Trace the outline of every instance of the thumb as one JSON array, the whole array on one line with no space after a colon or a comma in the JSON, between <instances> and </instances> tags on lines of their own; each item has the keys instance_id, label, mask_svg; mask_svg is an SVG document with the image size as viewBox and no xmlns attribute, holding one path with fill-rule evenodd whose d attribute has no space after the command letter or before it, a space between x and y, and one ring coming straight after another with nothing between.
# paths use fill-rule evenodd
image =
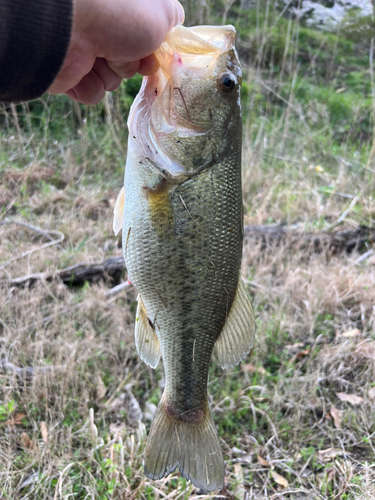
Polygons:
<instances>
[{"instance_id":1,"label":"thumb","mask_svg":"<svg viewBox=\"0 0 375 500\"><path fill-rule=\"evenodd\" d=\"M159 66L153 53L161 44L165 38L168 31L178 24L183 22L184 18L184 10L180 3L176 0L136 0L136 5L132 22L126 32L126 37L122 43L118 44L114 50L108 52L104 57L108 65L116 74L122 78L129 78L140 70L141 74L151 74L155 72Z\"/></svg>"},{"instance_id":2,"label":"thumb","mask_svg":"<svg viewBox=\"0 0 375 500\"><path fill-rule=\"evenodd\" d=\"M174 26L178 24L183 24L185 19L185 14L184 9L181 4L178 0L172 0L173 4L174 4L175 14L175 21L173 25Z\"/></svg>"},{"instance_id":3,"label":"thumb","mask_svg":"<svg viewBox=\"0 0 375 500\"><path fill-rule=\"evenodd\" d=\"M157 71L159 67L159 63L157 59L153 53L145 58L138 61L129 62L121 64L122 63L115 63L107 62L108 65L114 73L123 79L127 79L133 77L137 72L144 76L153 74Z\"/></svg>"}]
</instances>

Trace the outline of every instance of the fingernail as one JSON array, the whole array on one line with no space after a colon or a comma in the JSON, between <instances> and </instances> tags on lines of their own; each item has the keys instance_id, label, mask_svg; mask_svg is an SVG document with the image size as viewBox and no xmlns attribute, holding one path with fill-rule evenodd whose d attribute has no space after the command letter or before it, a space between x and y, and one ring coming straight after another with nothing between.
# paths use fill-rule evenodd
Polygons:
<instances>
[{"instance_id":1,"label":"fingernail","mask_svg":"<svg viewBox=\"0 0 375 500\"><path fill-rule=\"evenodd\" d=\"M174 6L175 4L176 14L177 14L176 16L177 24L183 24L183 23L185 19L185 13L183 8L181 4L177 0L173 0Z\"/></svg>"}]
</instances>

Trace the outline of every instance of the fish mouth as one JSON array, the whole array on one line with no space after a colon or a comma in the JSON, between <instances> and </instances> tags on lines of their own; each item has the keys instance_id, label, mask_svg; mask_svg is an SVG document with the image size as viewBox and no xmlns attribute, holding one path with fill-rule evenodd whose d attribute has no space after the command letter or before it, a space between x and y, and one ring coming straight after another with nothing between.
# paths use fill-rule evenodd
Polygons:
<instances>
[{"instance_id":1,"label":"fish mouth","mask_svg":"<svg viewBox=\"0 0 375 500\"><path fill-rule=\"evenodd\" d=\"M162 171L166 177L174 179L178 182L195 175L208 166L213 161L208 161L198 167L183 165L171 158L162 146L163 139L178 129L178 133L184 137L198 136L207 133L200 125L193 122L191 118L184 94L180 87L179 82L182 78L192 76L197 79L215 78L217 71L216 66L218 58L225 53L233 52L237 61L237 56L234 47L236 29L232 26L199 26L188 29L180 25L172 29L167 35L165 40L155 54L160 66L157 72L150 76L144 77L141 89L132 106L128 119L129 139L138 150L138 154L146 158ZM183 116L175 112L175 104L177 100L185 111Z\"/></svg>"}]
</instances>

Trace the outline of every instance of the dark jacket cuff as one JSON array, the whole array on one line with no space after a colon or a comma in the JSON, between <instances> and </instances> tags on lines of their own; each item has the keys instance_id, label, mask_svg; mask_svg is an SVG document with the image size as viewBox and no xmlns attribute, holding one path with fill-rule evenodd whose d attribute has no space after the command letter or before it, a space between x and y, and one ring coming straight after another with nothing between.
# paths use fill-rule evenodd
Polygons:
<instances>
[{"instance_id":1,"label":"dark jacket cuff","mask_svg":"<svg viewBox=\"0 0 375 500\"><path fill-rule=\"evenodd\" d=\"M0 0L0 101L21 101L35 99L45 92L57 75L64 61L69 44L72 24L73 10L73 0Z\"/></svg>"}]
</instances>

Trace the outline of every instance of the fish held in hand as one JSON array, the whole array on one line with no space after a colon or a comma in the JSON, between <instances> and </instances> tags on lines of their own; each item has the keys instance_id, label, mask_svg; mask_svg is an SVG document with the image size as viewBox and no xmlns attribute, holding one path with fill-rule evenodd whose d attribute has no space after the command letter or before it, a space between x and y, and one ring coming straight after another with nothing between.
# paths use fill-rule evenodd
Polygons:
<instances>
[{"instance_id":1,"label":"fish held in hand","mask_svg":"<svg viewBox=\"0 0 375 500\"><path fill-rule=\"evenodd\" d=\"M141 90L134 102L129 117L129 139L124 188L121 192L115 208L114 231L123 230L123 250L130 281L139 291L135 330L135 341L139 356L154 369L162 356L165 370L165 388L149 434L145 456L145 474L152 479L159 479L178 468L183 476L196 486L207 491L221 488L224 478L224 464L219 441L208 403L207 387L209 366L213 352L222 368L234 367L247 355L253 345L255 326L252 308L240 276L243 236L243 219L241 177L241 112L240 101L241 69L234 45L235 31L232 26L186 28L178 26L172 30L156 54L161 67L156 74L144 78Z\"/></svg>"}]
</instances>

